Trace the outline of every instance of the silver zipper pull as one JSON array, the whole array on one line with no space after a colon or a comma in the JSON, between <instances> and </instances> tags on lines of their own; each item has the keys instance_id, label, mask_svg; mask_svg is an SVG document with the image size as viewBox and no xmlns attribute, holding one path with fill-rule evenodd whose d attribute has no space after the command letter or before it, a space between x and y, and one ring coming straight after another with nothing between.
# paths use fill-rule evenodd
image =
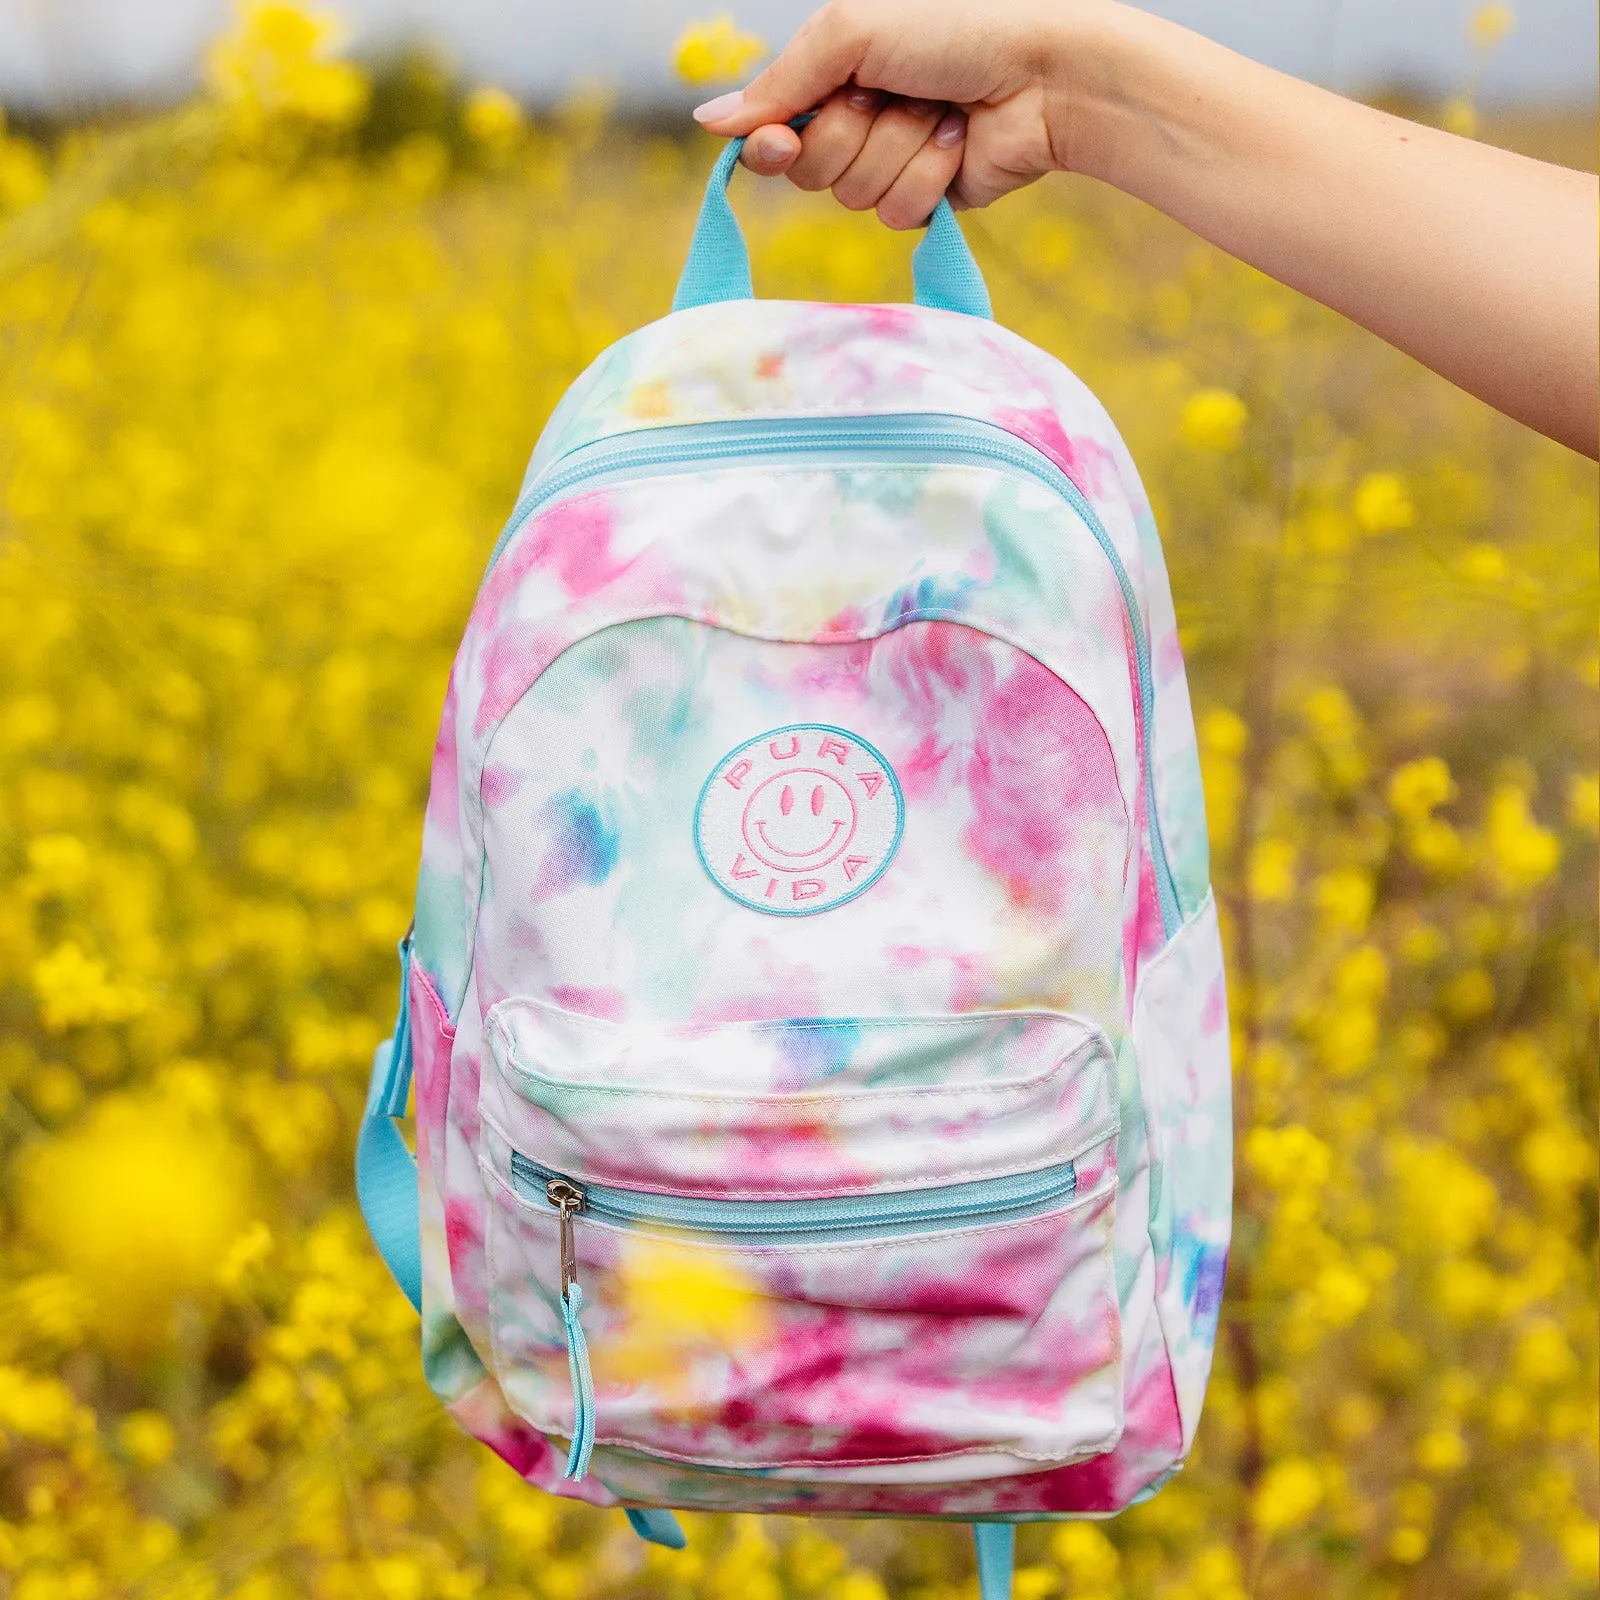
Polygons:
<instances>
[{"instance_id":1,"label":"silver zipper pull","mask_svg":"<svg viewBox=\"0 0 1600 1600\"><path fill-rule=\"evenodd\" d=\"M546 1185L546 1200L558 1210L559 1215L562 1299L567 1298L569 1288L577 1282L577 1268L572 1217L585 1209L586 1199L584 1190L565 1178L552 1178Z\"/></svg>"}]
</instances>

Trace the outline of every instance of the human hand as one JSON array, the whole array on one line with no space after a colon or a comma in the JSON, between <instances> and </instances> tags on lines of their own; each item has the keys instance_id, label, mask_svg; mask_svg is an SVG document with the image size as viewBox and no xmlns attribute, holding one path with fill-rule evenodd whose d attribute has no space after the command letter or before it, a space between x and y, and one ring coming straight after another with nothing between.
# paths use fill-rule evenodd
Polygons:
<instances>
[{"instance_id":1,"label":"human hand","mask_svg":"<svg viewBox=\"0 0 1600 1600\"><path fill-rule=\"evenodd\" d=\"M1098 26L1119 7L1105 0L832 0L809 18L780 56L742 91L709 101L694 114L711 132L724 136L748 135L741 162L762 175L786 174L802 190L830 190L850 210L874 209L890 228L920 227L946 192L957 206L982 206L1069 163L1073 69L1093 53L1087 48ZM818 115L798 134L786 122L815 107Z\"/></svg>"}]
</instances>

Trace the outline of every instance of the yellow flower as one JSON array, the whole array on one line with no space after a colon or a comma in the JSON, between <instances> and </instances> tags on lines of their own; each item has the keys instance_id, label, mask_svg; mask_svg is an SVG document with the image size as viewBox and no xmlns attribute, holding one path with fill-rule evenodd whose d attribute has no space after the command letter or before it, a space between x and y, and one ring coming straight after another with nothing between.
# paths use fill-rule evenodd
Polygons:
<instances>
[{"instance_id":1,"label":"yellow flower","mask_svg":"<svg viewBox=\"0 0 1600 1600\"><path fill-rule=\"evenodd\" d=\"M1180 429L1185 440L1196 448L1223 453L1236 451L1242 442L1249 417L1248 409L1239 397L1224 389L1208 388L1194 393L1184 405L1180 420Z\"/></svg>"},{"instance_id":2,"label":"yellow flower","mask_svg":"<svg viewBox=\"0 0 1600 1600\"><path fill-rule=\"evenodd\" d=\"M676 72L686 83L696 86L742 78L752 64L767 52L767 45L757 36L738 29L730 13L723 13L711 19L691 22L680 36L674 48L673 61Z\"/></svg>"},{"instance_id":3,"label":"yellow flower","mask_svg":"<svg viewBox=\"0 0 1600 1600\"><path fill-rule=\"evenodd\" d=\"M1304 1458L1290 1458L1273 1463L1262 1477L1255 1496L1254 1516L1258 1526L1269 1535L1300 1527L1309 1521L1323 1501L1324 1491L1322 1476L1314 1464Z\"/></svg>"},{"instance_id":4,"label":"yellow flower","mask_svg":"<svg viewBox=\"0 0 1600 1600\"><path fill-rule=\"evenodd\" d=\"M1600 777L1591 773L1573 775L1569 781L1567 796L1567 817L1571 826L1592 835L1600 834Z\"/></svg>"},{"instance_id":5,"label":"yellow flower","mask_svg":"<svg viewBox=\"0 0 1600 1600\"><path fill-rule=\"evenodd\" d=\"M1226 853L1233 845L1243 793L1243 777L1239 762L1248 741L1248 728L1242 719L1225 707L1214 707L1201 716L1198 728L1202 780L1208 825L1212 841L1219 854Z\"/></svg>"},{"instance_id":6,"label":"yellow flower","mask_svg":"<svg viewBox=\"0 0 1600 1600\"><path fill-rule=\"evenodd\" d=\"M1468 1454L1465 1442L1460 1433L1452 1428L1438 1428L1424 1435L1418 1442L1416 1449L1416 1462L1424 1471L1435 1474L1447 1474L1460 1470L1466 1463Z\"/></svg>"},{"instance_id":7,"label":"yellow flower","mask_svg":"<svg viewBox=\"0 0 1600 1600\"><path fill-rule=\"evenodd\" d=\"M1540 1317L1531 1322L1519 1338L1514 1355L1514 1369L1518 1378L1532 1387L1547 1388L1560 1382L1576 1370L1577 1363L1565 1334L1557 1322L1548 1317Z\"/></svg>"},{"instance_id":8,"label":"yellow flower","mask_svg":"<svg viewBox=\"0 0 1600 1600\"><path fill-rule=\"evenodd\" d=\"M1051 1550L1055 1560L1061 1566L1074 1590L1111 1590L1117 1584L1120 1566L1120 1555L1117 1549L1097 1526L1089 1522L1067 1522L1057 1528L1051 1538Z\"/></svg>"},{"instance_id":9,"label":"yellow flower","mask_svg":"<svg viewBox=\"0 0 1600 1600\"><path fill-rule=\"evenodd\" d=\"M1474 966L1461 971L1445 984L1440 993L1440 1001L1447 1015L1457 1022L1470 1023L1487 1016L1493 1009L1496 998L1495 986L1491 975L1481 967Z\"/></svg>"},{"instance_id":10,"label":"yellow flower","mask_svg":"<svg viewBox=\"0 0 1600 1600\"><path fill-rule=\"evenodd\" d=\"M60 1032L77 1024L122 1022L146 1009L149 999L133 986L111 981L105 962L87 955L74 941L67 941L33 965L32 978L45 1027Z\"/></svg>"},{"instance_id":11,"label":"yellow flower","mask_svg":"<svg viewBox=\"0 0 1600 1600\"><path fill-rule=\"evenodd\" d=\"M1430 1543L1428 1535L1423 1529L1408 1524L1394 1529L1387 1543L1387 1552L1392 1559L1403 1565L1414 1565L1422 1560L1428 1551Z\"/></svg>"},{"instance_id":12,"label":"yellow flower","mask_svg":"<svg viewBox=\"0 0 1600 1600\"><path fill-rule=\"evenodd\" d=\"M1263 903L1274 903L1289 900L1294 894L1297 850L1290 841L1274 838L1263 838L1256 843L1251 853L1249 872L1249 885L1252 898Z\"/></svg>"},{"instance_id":13,"label":"yellow flower","mask_svg":"<svg viewBox=\"0 0 1600 1600\"><path fill-rule=\"evenodd\" d=\"M1402 476L1392 472L1374 472L1364 476L1357 485L1353 501L1355 519L1366 534L1375 535L1409 528L1413 523L1415 514L1409 491Z\"/></svg>"},{"instance_id":14,"label":"yellow flower","mask_svg":"<svg viewBox=\"0 0 1600 1600\"><path fill-rule=\"evenodd\" d=\"M471 138L486 149L500 153L514 145L524 130L525 120L522 109L508 93L494 86L482 86L473 90L466 98L463 113L463 125Z\"/></svg>"},{"instance_id":15,"label":"yellow flower","mask_svg":"<svg viewBox=\"0 0 1600 1600\"><path fill-rule=\"evenodd\" d=\"M1479 4L1469 18L1469 32L1473 43L1482 49L1492 48L1508 36L1515 26L1517 19L1516 9L1502 0L1492 0L1492 3Z\"/></svg>"},{"instance_id":16,"label":"yellow flower","mask_svg":"<svg viewBox=\"0 0 1600 1600\"><path fill-rule=\"evenodd\" d=\"M49 189L49 177L43 156L29 140L5 134L4 116L0 114L0 218L11 212L20 211L42 199Z\"/></svg>"},{"instance_id":17,"label":"yellow flower","mask_svg":"<svg viewBox=\"0 0 1600 1600\"><path fill-rule=\"evenodd\" d=\"M1564 1520L1559 1531L1559 1541L1564 1561L1575 1580L1581 1584L1593 1585L1600 1577L1600 1525L1595 1520L1580 1513L1575 1513Z\"/></svg>"},{"instance_id":18,"label":"yellow flower","mask_svg":"<svg viewBox=\"0 0 1600 1600\"><path fill-rule=\"evenodd\" d=\"M1365 932L1372 913L1376 887L1370 874L1358 868L1349 867L1332 870L1319 876L1315 884L1315 896L1318 907L1330 929L1357 934Z\"/></svg>"},{"instance_id":19,"label":"yellow flower","mask_svg":"<svg viewBox=\"0 0 1600 1600\"><path fill-rule=\"evenodd\" d=\"M1479 126L1479 118L1475 107L1470 99L1463 97L1454 97L1445 102L1441 115L1441 125L1447 131L1468 138L1475 137Z\"/></svg>"},{"instance_id":20,"label":"yellow flower","mask_svg":"<svg viewBox=\"0 0 1600 1600\"><path fill-rule=\"evenodd\" d=\"M1387 792L1390 805L1397 815L1409 822L1418 823L1427 820L1434 809L1455 799L1458 791L1447 764L1438 756L1427 756L1404 764L1395 770L1390 779Z\"/></svg>"},{"instance_id":21,"label":"yellow flower","mask_svg":"<svg viewBox=\"0 0 1600 1600\"><path fill-rule=\"evenodd\" d=\"M1332 1153L1328 1146L1307 1128L1294 1124L1281 1128L1255 1127L1245 1140L1245 1155L1252 1169L1268 1187L1280 1190L1291 1188L1316 1188L1325 1184L1331 1171Z\"/></svg>"},{"instance_id":22,"label":"yellow flower","mask_svg":"<svg viewBox=\"0 0 1600 1600\"><path fill-rule=\"evenodd\" d=\"M119 1096L103 1101L83 1126L32 1151L22 1173L21 1210L27 1231L59 1263L89 1288L97 1305L96 1328L113 1346L137 1348L166 1338L166 1315L179 1298L206 1292L229 1246L244 1224L245 1183L239 1154L214 1127L198 1126L158 1101Z\"/></svg>"},{"instance_id":23,"label":"yellow flower","mask_svg":"<svg viewBox=\"0 0 1600 1600\"><path fill-rule=\"evenodd\" d=\"M92 1425L93 1416L78 1406L70 1390L56 1378L38 1377L12 1366L0 1366L0 1440L6 1435L47 1444L63 1444Z\"/></svg>"},{"instance_id":24,"label":"yellow flower","mask_svg":"<svg viewBox=\"0 0 1600 1600\"><path fill-rule=\"evenodd\" d=\"M1555 835L1535 822L1531 816L1527 792L1519 785L1503 784L1491 796L1484 832L1492 867L1502 886L1511 893L1525 893L1538 885L1554 872L1560 860L1560 843Z\"/></svg>"},{"instance_id":25,"label":"yellow flower","mask_svg":"<svg viewBox=\"0 0 1600 1600\"><path fill-rule=\"evenodd\" d=\"M1470 581L1488 588L1502 583L1509 574L1509 564L1504 552L1499 546L1486 542L1478 542L1468 547L1459 560L1459 570Z\"/></svg>"},{"instance_id":26,"label":"yellow flower","mask_svg":"<svg viewBox=\"0 0 1600 1600\"><path fill-rule=\"evenodd\" d=\"M234 106L246 127L255 128L267 114L285 114L332 126L351 124L364 112L370 92L365 78L353 65L329 58L341 39L342 29L332 16L272 0L246 0L239 10L235 28L212 45L207 64L207 79L215 95Z\"/></svg>"},{"instance_id":27,"label":"yellow flower","mask_svg":"<svg viewBox=\"0 0 1600 1600\"><path fill-rule=\"evenodd\" d=\"M129 1413L118 1425L117 1439L123 1454L137 1466L148 1468L160 1465L171 1456L176 1445L176 1437L171 1424L162 1413L150 1409Z\"/></svg>"}]
</instances>

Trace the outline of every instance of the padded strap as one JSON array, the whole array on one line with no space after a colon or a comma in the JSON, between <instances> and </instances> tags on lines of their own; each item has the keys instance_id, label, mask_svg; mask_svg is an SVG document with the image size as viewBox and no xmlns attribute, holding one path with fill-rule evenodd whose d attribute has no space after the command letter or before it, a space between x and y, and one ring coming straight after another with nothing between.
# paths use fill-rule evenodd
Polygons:
<instances>
[{"instance_id":1,"label":"padded strap","mask_svg":"<svg viewBox=\"0 0 1600 1600\"><path fill-rule=\"evenodd\" d=\"M1014 1562L1015 1526L1010 1523L985 1522L973 1524L981 1600L1011 1600Z\"/></svg>"},{"instance_id":2,"label":"padded strap","mask_svg":"<svg viewBox=\"0 0 1600 1600\"><path fill-rule=\"evenodd\" d=\"M673 310L754 297L748 249L728 199L728 186L744 142L741 137L729 140L712 169L688 254L673 301ZM918 305L992 319L992 309L985 283L947 199L941 198L912 257L914 299Z\"/></svg>"},{"instance_id":3,"label":"padded strap","mask_svg":"<svg viewBox=\"0 0 1600 1600\"><path fill-rule=\"evenodd\" d=\"M409 1006L410 933L400 942L401 990L395 1032L375 1052L366 1109L358 1140L356 1162L356 1195L373 1241L403 1292L420 1313L421 1305L421 1268L417 1165L394 1120L404 1116L411 1083L412 1065Z\"/></svg>"},{"instance_id":4,"label":"padded strap","mask_svg":"<svg viewBox=\"0 0 1600 1600\"><path fill-rule=\"evenodd\" d=\"M686 1536L677 1520L670 1511L653 1509L626 1509L626 1515L635 1532L644 1540L674 1550L683 1550L687 1544Z\"/></svg>"}]
</instances>

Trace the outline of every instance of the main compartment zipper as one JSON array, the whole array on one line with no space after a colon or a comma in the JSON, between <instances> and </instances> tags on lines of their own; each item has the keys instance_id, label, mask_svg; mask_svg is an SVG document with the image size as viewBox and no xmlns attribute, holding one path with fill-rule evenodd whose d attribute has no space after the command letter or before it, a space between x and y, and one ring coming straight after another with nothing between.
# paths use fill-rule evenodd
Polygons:
<instances>
[{"instance_id":1,"label":"main compartment zipper","mask_svg":"<svg viewBox=\"0 0 1600 1600\"><path fill-rule=\"evenodd\" d=\"M812 456L858 464L915 461L1008 468L1034 477L1066 500L1093 535L1114 570L1134 638L1148 815L1158 900L1165 934L1170 939L1183 920L1156 811L1151 735L1154 713L1154 691L1150 648L1136 594L1117 549L1086 495L1049 456L1009 431L971 418L939 412L885 415L837 416L820 421L804 418L770 418L757 421L666 425L600 439L556 458L522 494L490 556L484 580L515 533L539 508L579 490L634 477L693 472L711 464L727 467L784 458Z\"/></svg>"},{"instance_id":2,"label":"main compartment zipper","mask_svg":"<svg viewBox=\"0 0 1600 1600\"><path fill-rule=\"evenodd\" d=\"M1029 1172L904 1191L853 1196L747 1201L667 1195L575 1180L513 1151L511 1158L513 1187L522 1198L547 1203L559 1213L560 1300L574 1400L574 1420L565 1477L578 1482L586 1475L595 1440L595 1394L587 1344L580 1320L583 1298L578 1281L574 1218L584 1214L612 1227L713 1235L736 1245L780 1248L909 1236L954 1227L1010 1223L1054 1210L1068 1203L1076 1193L1076 1166L1070 1161Z\"/></svg>"}]
</instances>

